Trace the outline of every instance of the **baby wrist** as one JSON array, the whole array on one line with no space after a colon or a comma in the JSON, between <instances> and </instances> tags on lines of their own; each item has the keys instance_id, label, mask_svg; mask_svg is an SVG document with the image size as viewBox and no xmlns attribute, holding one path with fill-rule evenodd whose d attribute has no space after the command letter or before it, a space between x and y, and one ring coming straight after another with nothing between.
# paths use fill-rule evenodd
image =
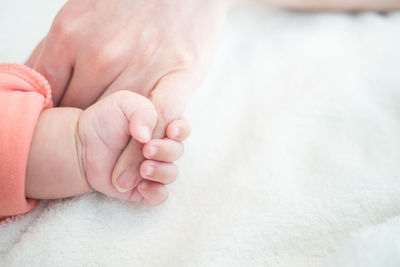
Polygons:
<instances>
[{"instance_id":1,"label":"baby wrist","mask_svg":"<svg viewBox=\"0 0 400 267\"><path fill-rule=\"evenodd\" d=\"M77 150L82 148L76 145L80 142L76 138L77 127L82 110L73 108L52 108L43 111L40 116L36 126L30 149L26 176L25 191L27 197L39 199L52 199L68 197L83 194L90 190L85 177L81 170L81 163L82 157Z\"/></svg>"}]
</instances>

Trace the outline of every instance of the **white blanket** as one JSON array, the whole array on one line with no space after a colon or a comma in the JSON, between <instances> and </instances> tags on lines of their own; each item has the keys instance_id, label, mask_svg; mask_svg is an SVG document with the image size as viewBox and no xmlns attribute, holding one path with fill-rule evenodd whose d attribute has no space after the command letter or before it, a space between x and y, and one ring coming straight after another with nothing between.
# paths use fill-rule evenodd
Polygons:
<instances>
[{"instance_id":1,"label":"white blanket","mask_svg":"<svg viewBox=\"0 0 400 267\"><path fill-rule=\"evenodd\" d=\"M152 208L119 201L94 193L67 200L44 202L34 212L0 223L0 266L291 266L317 266L325 261L330 266L368 266L399 266L400 219L390 221L388 225L367 228L356 235L348 245L343 245L355 230L382 223L400 213L400 13L384 14L369 13L355 14L318 14L289 12L271 8L264 4L244 1L231 13L217 54L208 78L195 95L186 115L193 125L193 134L186 144L186 154L179 162L181 173L179 180L170 187L170 198L163 206ZM24 61L34 46L46 32L62 0L18 1L2 0L0 4L0 61ZM387 226L386 235L376 232ZM396 248L386 250L389 243Z\"/></svg>"}]
</instances>

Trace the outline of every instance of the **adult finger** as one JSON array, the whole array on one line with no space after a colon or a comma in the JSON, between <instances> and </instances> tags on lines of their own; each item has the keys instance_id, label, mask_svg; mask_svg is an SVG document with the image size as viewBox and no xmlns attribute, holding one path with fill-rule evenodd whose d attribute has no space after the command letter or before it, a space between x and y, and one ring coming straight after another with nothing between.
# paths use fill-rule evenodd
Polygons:
<instances>
[{"instance_id":1,"label":"adult finger","mask_svg":"<svg viewBox=\"0 0 400 267\"><path fill-rule=\"evenodd\" d=\"M190 134L191 128L189 122L184 118L179 118L181 119L174 120L168 124L166 131L166 137L173 140L180 142L186 140Z\"/></svg>"},{"instance_id":2,"label":"adult finger","mask_svg":"<svg viewBox=\"0 0 400 267\"><path fill-rule=\"evenodd\" d=\"M187 104L191 95L199 82L194 75L184 72L177 72L164 77L158 82L156 87L152 93L151 98L152 101L158 111L159 116L157 122L156 131L158 127L158 133L153 132L153 138L164 138L167 123L173 119L180 118ZM137 158L137 145L131 140L117 162L113 172L113 183L119 177L127 170L131 169L132 167L130 162L132 158ZM160 116L164 116L161 119Z\"/></svg>"},{"instance_id":3,"label":"adult finger","mask_svg":"<svg viewBox=\"0 0 400 267\"><path fill-rule=\"evenodd\" d=\"M161 78L152 92L150 98L158 112L159 115L157 125L153 137L156 138L161 138L165 136L168 123L181 117L189 102L191 96L200 84L201 82L201 77L195 73L187 71L180 71L178 72L174 72Z\"/></svg>"}]
</instances>

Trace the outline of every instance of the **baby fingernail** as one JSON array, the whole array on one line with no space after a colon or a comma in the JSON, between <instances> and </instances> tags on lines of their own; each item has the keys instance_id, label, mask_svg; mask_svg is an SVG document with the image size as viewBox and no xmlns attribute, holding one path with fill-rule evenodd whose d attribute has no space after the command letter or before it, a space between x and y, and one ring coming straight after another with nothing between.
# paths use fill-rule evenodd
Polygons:
<instances>
[{"instance_id":1,"label":"baby fingernail","mask_svg":"<svg viewBox=\"0 0 400 267\"><path fill-rule=\"evenodd\" d=\"M130 171L125 171L117 178L116 183L116 189L120 192L125 192L129 191L133 188L135 180L135 175Z\"/></svg>"},{"instance_id":2,"label":"baby fingernail","mask_svg":"<svg viewBox=\"0 0 400 267\"><path fill-rule=\"evenodd\" d=\"M150 146L147 151L148 156L152 156L156 155L157 151L157 147L153 146Z\"/></svg>"},{"instance_id":3,"label":"baby fingernail","mask_svg":"<svg viewBox=\"0 0 400 267\"><path fill-rule=\"evenodd\" d=\"M150 140L151 138L151 133L150 128L146 126L142 126L140 129L140 135L143 139L144 140Z\"/></svg>"},{"instance_id":4,"label":"baby fingernail","mask_svg":"<svg viewBox=\"0 0 400 267\"><path fill-rule=\"evenodd\" d=\"M149 184L146 180L143 180L140 184L140 188L144 189L148 188Z\"/></svg>"},{"instance_id":5,"label":"baby fingernail","mask_svg":"<svg viewBox=\"0 0 400 267\"><path fill-rule=\"evenodd\" d=\"M181 129L177 128L175 129L174 129L172 138L177 138L179 136L180 130Z\"/></svg>"},{"instance_id":6,"label":"baby fingernail","mask_svg":"<svg viewBox=\"0 0 400 267\"><path fill-rule=\"evenodd\" d=\"M147 166L146 170L145 171L145 175L148 176L152 175L154 171L154 167L150 166Z\"/></svg>"}]
</instances>

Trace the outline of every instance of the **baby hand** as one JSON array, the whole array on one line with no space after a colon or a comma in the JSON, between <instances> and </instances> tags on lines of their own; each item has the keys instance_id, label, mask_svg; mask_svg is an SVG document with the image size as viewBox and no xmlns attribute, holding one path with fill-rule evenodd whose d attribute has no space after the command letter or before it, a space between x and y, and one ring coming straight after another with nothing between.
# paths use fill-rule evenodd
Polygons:
<instances>
[{"instance_id":1,"label":"baby hand","mask_svg":"<svg viewBox=\"0 0 400 267\"><path fill-rule=\"evenodd\" d=\"M175 120L168 125L166 132L167 138L151 140L152 133L157 123L157 113L152 103L146 97L127 91L118 91L91 106L82 113L79 119L77 130L78 156L80 160L83 173L90 187L109 196L125 200L143 202L150 205L158 205L165 201L168 195L165 185L174 181L178 174L178 169L172 162L180 158L183 152L183 146L181 142L189 135L189 126L185 119ZM128 158L124 166L129 166L128 170L124 171L117 177L121 170L113 170L124 150L129 148L135 151L129 151L134 157ZM131 142L130 146L126 145Z\"/></svg>"}]
</instances>

